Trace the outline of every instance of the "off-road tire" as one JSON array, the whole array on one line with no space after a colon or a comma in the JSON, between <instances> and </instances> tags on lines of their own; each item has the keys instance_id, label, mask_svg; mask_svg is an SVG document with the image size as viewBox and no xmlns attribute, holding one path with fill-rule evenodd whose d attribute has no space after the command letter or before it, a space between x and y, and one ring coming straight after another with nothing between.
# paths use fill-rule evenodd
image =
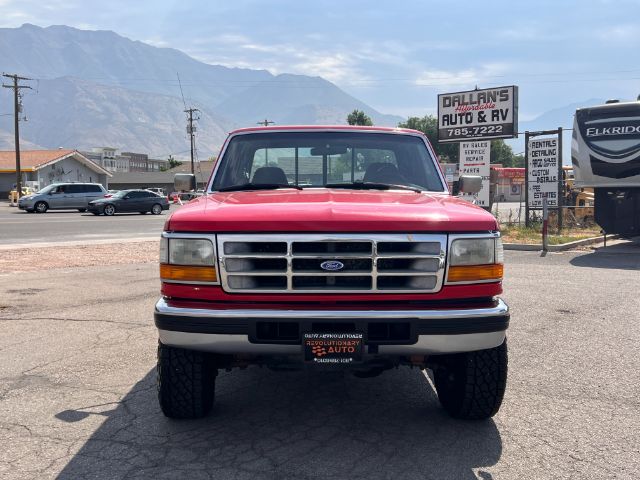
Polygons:
<instances>
[{"instance_id":1,"label":"off-road tire","mask_svg":"<svg viewBox=\"0 0 640 480\"><path fill-rule=\"evenodd\" d=\"M170 418L181 419L193 419L205 417L210 411L214 403L215 381L217 370L212 356L203 352L188 350L164 345L159 342L158 349L157 378L158 397L161 409L164 415Z\"/></svg>"},{"instance_id":2,"label":"off-road tire","mask_svg":"<svg viewBox=\"0 0 640 480\"><path fill-rule=\"evenodd\" d=\"M42 201L38 201L34 206L34 211L37 213L46 213L48 209L49 208L47 203Z\"/></svg>"},{"instance_id":3,"label":"off-road tire","mask_svg":"<svg viewBox=\"0 0 640 480\"><path fill-rule=\"evenodd\" d=\"M471 352L447 355L437 358L437 364L434 370L434 382L440 403L450 416L460 419L473 420L481 420L490 418L497 413L501 405L506 387L508 358L506 338L503 344L495 348Z\"/></svg>"}]
</instances>

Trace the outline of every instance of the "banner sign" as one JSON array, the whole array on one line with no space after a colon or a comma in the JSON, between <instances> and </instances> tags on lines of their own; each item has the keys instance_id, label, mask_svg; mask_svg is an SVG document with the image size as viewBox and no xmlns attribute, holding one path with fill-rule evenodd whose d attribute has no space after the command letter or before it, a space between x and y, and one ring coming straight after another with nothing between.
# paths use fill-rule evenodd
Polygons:
<instances>
[{"instance_id":1,"label":"banner sign","mask_svg":"<svg viewBox=\"0 0 640 480\"><path fill-rule=\"evenodd\" d=\"M512 138L517 136L518 86L506 86L501 87L438 95L438 142L458 142L476 139L487 139Z\"/></svg>"},{"instance_id":2,"label":"banner sign","mask_svg":"<svg viewBox=\"0 0 640 480\"><path fill-rule=\"evenodd\" d=\"M464 142L460 143L459 166L459 175L473 175L482 177L482 189L476 194L461 194L460 198L471 202L475 201L478 206L485 207L490 207L490 197L489 193L490 189L490 141L478 141L474 142Z\"/></svg>"},{"instance_id":3,"label":"banner sign","mask_svg":"<svg viewBox=\"0 0 640 480\"><path fill-rule=\"evenodd\" d=\"M558 207L559 190L558 167L558 160L559 156L558 147L558 137L548 137L544 138L538 137L529 140L528 149L528 176L527 180L528 186L528 198L529 208L543 208L543 198L546 197L548 207Z\"/></svg>"}]
</instances>

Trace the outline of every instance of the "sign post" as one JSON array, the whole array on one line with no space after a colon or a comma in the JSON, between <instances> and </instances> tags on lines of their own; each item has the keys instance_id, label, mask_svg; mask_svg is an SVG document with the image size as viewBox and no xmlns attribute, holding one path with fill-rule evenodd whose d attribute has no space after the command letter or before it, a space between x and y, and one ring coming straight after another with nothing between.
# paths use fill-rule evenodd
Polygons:
<instances>
[{"instance_id":1,"label":"sign post","mask_svg":"<svg viewBox=\"0 0 640 480\"><path fill-rule=\"evenodd\" d=\"M543 199L543 216L542 239L542 247L544 252L548 251L548 204L546 196Z\"/></svg>"},{"instance_id":2,"label":"sign post","mask_svg":"<svg viewBox=\"0 0 640 480\"><path fill-rule=\"evenodd\" d=\"M558 188L559 195L558 202L558 233L560 234L562 230L563 226L563 215L564 193L563 163L562 150L562 134L563 130L561 126L558 129Z\"/></svg>"},{"instance_id":3,"label":"sign post","mask_svg":"<svg viewBox=\"0 0 640 480\"><path fill-rule=\"evenodd\" d=\"M470 195L462 193L461 198L471 202L475 202L479 206L486 208L490 208L490 148L491 142L487 140L482 141L464 142L460 142L459 165L459 171L460 175L474 175L482 177L482 189L476 194Z\"/></svg>"},{"instance_id":4,"label":"sign post","mask_svg":"<svg viewBox=\"0 0 640 480\"><path fill-rule=\"evenodd\" d=\"M525 189L525 227L530 227L529 202L529 191L528 187L529 169L529 161L528 163L529 155L529 149L528 151L530 135L529 131L525 131Z\"/></svg>"}]
</instances>

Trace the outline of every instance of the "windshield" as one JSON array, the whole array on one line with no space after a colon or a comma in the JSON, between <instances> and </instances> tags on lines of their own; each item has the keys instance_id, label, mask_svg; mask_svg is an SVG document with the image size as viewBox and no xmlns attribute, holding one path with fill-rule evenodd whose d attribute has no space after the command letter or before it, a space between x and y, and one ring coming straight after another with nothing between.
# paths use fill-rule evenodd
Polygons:
<instances>
[{"instance_id":1,"label":"windshield","mask_svg":"<svg viewBox=\"0 0 640 480\"><path fill-rule=\"evenodd\" d=\"M57 186L56 184L52 184L43 188L36 193L41 194L46 194L48 193Z\"/></svg>"},{"instance_id":2,"label":"windshield","mask_svg":"<svg viewBox=\"0 0 640 480\"><path fill-rule=\"evenodd\" d=\"M443 192L444 188L436 165L422 139L415 136L394 134L354 132L272 132L238 135L231 140L225 152L211 187L211 191L228 190L245 185L257 188L261 185L277 187L297 186L305 188L323 187L327 185L347 187L351 184L372 184L415 188L421 190Z\"/></svg>"}]
</instances>

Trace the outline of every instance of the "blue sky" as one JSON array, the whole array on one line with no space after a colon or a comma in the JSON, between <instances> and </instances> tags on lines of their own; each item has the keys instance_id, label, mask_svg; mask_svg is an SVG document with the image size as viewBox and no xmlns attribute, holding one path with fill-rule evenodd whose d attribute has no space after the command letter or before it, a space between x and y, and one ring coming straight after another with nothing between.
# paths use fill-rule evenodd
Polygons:
<instances>
[{"instance_id":1,"label":"blue sky","mask_svg":"<svg viewBox=\"0 0 640 480\"><path fill-rule=\"evenodd\" d=\"M156 45L177 48L202 61L230 66L266 69L274 73L295 73L323 76L382 112L406 116L435 113L437 93L481 87L515 84L520 86L520 120L525 121L553 108L594 98L617 98L634 99L640 92L640 0L604 0L519 2L515 1L416 1L380 2L353 0L308 2L287 0L181 1L154 0L91 2L80 0L0 0L0 27L16 27L26 22L42 26L62 24L88 29L112 30L127 37Z\"/></svg>"}]
</instances>

